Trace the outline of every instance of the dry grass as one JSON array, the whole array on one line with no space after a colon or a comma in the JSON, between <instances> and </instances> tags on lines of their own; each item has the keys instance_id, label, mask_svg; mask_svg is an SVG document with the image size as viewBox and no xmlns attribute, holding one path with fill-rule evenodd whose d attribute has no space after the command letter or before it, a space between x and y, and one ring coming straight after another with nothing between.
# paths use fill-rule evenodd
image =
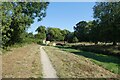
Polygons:
<instances>
[{"instance_id":1,"label":"dry grass","mask_svg":"<svg viewBox=\"0 0 120 80\"><path fill-rule=\"evenodd\" d=\"M103 68L91 62L89 59L82 56L79 56L68 52L62 51L60 49L53 47L45 47L45 51L47 52L50 59L53 65L57 72L57 75L61 78L112 78L117 77L117 74L111 73L110 71L106 70Z\"/></svg>"},{"instance_id":2,"label":"dry grass","mask_svg":"<svg viewBox=\"0 0 120 80\"><path fill-rule=\"evenodd\" d=\"M31 45L22 46L24 47L16 48L12 49L12 51L6 52L7 53L3 55L2 58L2 64L3 68L2 71L3 69L2 77L5 78L40 78L42 75L41 66L40 62L39 45L35 44L29 44Z\"/></svg>"},{"instance_id":3,"label":"dry grass","mask_svg":"<svg viewBox=\"0 0 120 80\"><path fill-rule=\"evenodd\" d=\"M0 80L2 77L2 55L0 53ZM1 52L1 51L0 50L0 52Z\"/></svg>"},{"instance_id":4,"label":"dry grass","mask_svg":"<svg viewBox=\"0 0 120 80\"><path fill-rule=\"evenodd\" d=\"M85 56L83 57L89 58L89 60L95 63L96 64L97 64L102 67L116 74L120 74L119 69L120 59L118 57L112 56L101 54L90 52L88 52L80 50L74 49L70 47L64 46L57 46L58 48L64 51L65 51L81 56Z\"/></svg>"}]
</instances>

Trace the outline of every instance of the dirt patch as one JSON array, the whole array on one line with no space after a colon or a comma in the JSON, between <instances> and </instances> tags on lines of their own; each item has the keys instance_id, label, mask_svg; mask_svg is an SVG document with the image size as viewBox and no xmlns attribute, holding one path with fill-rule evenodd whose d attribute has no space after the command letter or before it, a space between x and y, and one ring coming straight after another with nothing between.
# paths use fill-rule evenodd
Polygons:
<instances>
[{"instance_id":1,"label":"dirt patch","mask_svg":"<svg viewBox=\"0 0 120 80\"><path fill-rule=\"evenodd\" d=\"M45 51L48 53L48 57L49 56L51 61L57 72L57 75L61 78L116 78L117 76L117 74L112 73L109 71L91 62L89 59L82 56L80 56L70 53L63 51L60 50L60 49L52 47L45 47Z\"/></svg>"},{"instance_id":2,"label":"dirt patch","mask_svg":"<svg viewBox=\"0 0 120 80\"><path fill-rule=\"evenodd\" d=\"M23 47L11 49L13 50L8 52L2 56L2 68L3 66L2 71L3 71L2 73L2 77L5 78L29 78L33 77L34 78L38 78L42 76L41 68L40 59L39 54L40 56L39 48L40 46L36 44L32 44L24 46Z\"/></svg>"}]
</instances>

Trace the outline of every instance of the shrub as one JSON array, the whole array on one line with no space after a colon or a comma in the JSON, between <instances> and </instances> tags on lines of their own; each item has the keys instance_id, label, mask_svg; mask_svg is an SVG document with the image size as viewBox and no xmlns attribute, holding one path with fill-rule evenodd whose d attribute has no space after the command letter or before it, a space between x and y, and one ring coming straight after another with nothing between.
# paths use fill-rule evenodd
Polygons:
<instances>
[{"instance_id":1,"label":"shrub","mask_svg":"<svg viewBox=\"0 0 120 80\"><path fill-rule=\"evenodd\" d=\"M44 41L41 40L37 41L37 44L43 44L43 42Z\"/></svg>"},{"instance_id":2,"label":"shrub","mask_svg":"<svg viewBox=\"0 0 120 80\"><path fill-rule=\"evenodd\" d=\"M105 48L102 47L104 46L92 46L78 45L72 45L72 48L77 49L79 49L85 51L92 52L100 54L110 55L115 56L120 56L120 53L119 52L117 53L109 50Z\"/></svg>"},{"instance_id":3,"label":"shrub","mask_svg":"<svg viewBox=\"0 0 120 80\"><path fill-rule=\"evenodd\" d=\"M73 36L72 42L75 43L79 41L76 36L74 38Z\"/></svg>"}]
</instances>

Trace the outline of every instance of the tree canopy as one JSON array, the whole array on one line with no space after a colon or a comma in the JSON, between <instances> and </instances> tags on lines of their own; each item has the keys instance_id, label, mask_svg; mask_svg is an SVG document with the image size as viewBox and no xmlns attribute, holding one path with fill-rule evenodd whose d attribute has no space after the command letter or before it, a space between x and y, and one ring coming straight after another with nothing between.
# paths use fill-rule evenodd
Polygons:
<instances>
[{"instance_id":1,"label":"tree canopy","mask_svg":"<svg viewBox=\"0 0 120 80\"><path fill-rule=\"evenodd\" d=\"M65 37L69 32L69 31L65 29L66 30L62 30L58 28L53 28L49 27L48 29L47 27L47 35L49 39L47 40L54 41L64 41Z\"/></svg>"},{"instance_id":2,"label":"tree canopy","mask_svg":"<svg viewBox=\"0 0 120 80\"><path fill-rule=\"evenodd\" d=\"M40 21L46 16L46 12L47 6L50 4L47 2L5 2L1 3L1 14L2 14L1 18L2 26L0 29L2 32L2 45L5 46L13 45L13 44L22 42L26 36L28 36L32 38L37 38L42 40L46 38L46 40L55 41L65 41L72 42L85 41L89 42L91 41L97 43L98 41L105 42L113 42L113 43L115 46L117 42L120 42L120 36L119 38L120 32L120 2L111 2L113 3L107 2L97 2L93 8L94 14L93 12L94 18L94 20L90 21L81 21L77 23L74 27L74 32L71 32L65 29L63 30L59 29L61 28L56 28L50 27L46 28L45 26L39 26L36 30L37 34L33 35L33 33L27 33L26 31L29 27L34 21L35 18L37 18L39 22Z\"/></svg>"},{"instance_id":3,"label":"tree canopy","mask_svg":"<svg viewBox=\"0 0 120 80\"><path fill-rule=\"evenodd\" d=\"M18 42L22 41L22 35L26 30L34 21L35 18L38 17L38 21L42 21L40 20L44 19L42 18L46 16L46 9L49 3L45 2L38 2L40 3L36 2L4 2L0 5L2 6L1 9L2 16L1 17L2 26L1 31L2 29L2 34L3 46L7 46L15 43Z\"/></svg>"},{"instance_id":4,"label":"tree canopy","mask_svg":"<svg viewBox=\"0 0 120 80\"><path fill-rule=\"evenodd\" d=\"M102 37L101 36L102 40L103 41L107 41L105 42L110 41L110 42L112 41L115 45L117 41L120 41L120 36L119 38L120 32L120 2L111 2L113 3L107 2L99 2L101 3L96 3L96 4L93 9L94 11L94 18L98 21L100 29L100 34Z\"/></svg>"},{"instance_id":5,"label":"tree canopy","mask_svg":"<svg viewBox=\"0 0 120 80\"><path fill-rule=\"evenodd\" d=\"M44 40L42 39L46 39L46 27L44 26L39 26L36 30L38 33L39 37L37 38Z\"/></svg>"},{"instance_id":6,"label":"tree canopy","mask_svg":"<svg viewBox=\"0 0 120 80\"><path fill-rule=\"evenodd\" d=\"M74 28L75 31L74 32L77 37L79 40L80 41L85 41L86 39L86 35L87 23L86 21L80 21L79 24L78 22Z\"/></svg>"},{"instance_id":7,"label":"tree canopy","mask_svg":"<svg viewBox=\"0 0 120 80\"><path fill-rule=\"evenodd\" d=\"M120 41L120 36L119 38L120 32L120 14L119 16L120 12L120 2L111 2L113 3L107 2L97 2L93 8L94 14L93 13L95 20L91 21L81 21L76 24L76 26L74 26L74 32L75 36L80 40L78 41L91 41L97 43L98 41L105 42L113 42L114 46L115 45L117 44L115 43Z\"/></svg>"}]
</instances>

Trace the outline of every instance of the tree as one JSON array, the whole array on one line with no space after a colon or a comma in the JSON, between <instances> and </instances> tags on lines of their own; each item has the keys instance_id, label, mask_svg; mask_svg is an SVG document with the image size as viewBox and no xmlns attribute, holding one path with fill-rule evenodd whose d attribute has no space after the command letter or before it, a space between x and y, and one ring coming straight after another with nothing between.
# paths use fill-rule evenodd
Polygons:
<instances>
[{"instance_id":1,"label":"tree","mask_svg":"<svg viewBox=\"0 0 120 80\"><path fill-rule=\"evenodd\" d=\"M94 17L97 21L98 20L100 28L101 26L100 35L102 36L102 40L106 41L113 42L113 45L116 45L116 42L120 41L120 36L119 38L120 32L120 2L111 2L113 3L105 2L99 2L101 3L96 3L96 4L93 9L94 11Z\"/></svg>"},{"instance_id":2,"label":"tree","mask_svg":"<svg viewBox=\"0 0 120 80\"><path fill-rule=\"evenodd\" d=\"M65 29L63 30L61 30L61 31L63 38L64 42L67 41L67 37L69 33L70 35L70 31L69 31Z\"/></svg>"},{"instance_id":3,"label":"tree","mask_svg":"<svg viewBox=\"0 0 120 80\"><path fill-rule=\"evenodd\" d=\"M41 34L40 36L40 34L36 34L33 36L37 39L40 39Z\"/></svg>"},{"instance_id":4,"label":"tree","mask_svg":"<svg viewBox=\"0 0 120 80\"><path fill-rule=\"evenodd\" d=\"M64 38L61 32L61 29L57 28L53 28L49 27L47 30L47 36L50 38L47 40L54 41L63 41L64 39Z\"/></svg>"},{"instance_id":5,"label":"tree","mask_svg":"<svg viewBox=\"0 0 120 80\"><path fill-rule=\"evenodd\" d=\"M76 36L74 36L72 42L75 43L79 41Z\"/></svg>"},{"instance_id":6,"label":"tree","mask_svg":"<svg viewBox=\"0 0 120 80\"><path fill-rule=\"evenodd\" d=\"M86 30L87 32L87 27L88 23L85 21L80 21L80 22L75 25L77 26L74 26L74 30L76 31L74 31L75 35L79 40L80 41L86 41L87 39L86 32L87 34Z\"/></svg>"},{"instance_id":7,"label":"tree","mask_svg":"<svg viewBox=\"0 0 120 80\"><path fill-rule=\"evenodd\" d=\"M40 34L39 39L43 39L41 40L46 39L46 27L44 26L40 26L35 30L39 33L37 34Z\"/></svg>"},{"instance_id":8,"label":"tree","mask_svg":"<svg viewBox=\"0 0 120 80\"><path fill-rule=\"evenodd\" d=\"M30 38L34 38L34 36L32 32L30 32L30 34L29 32L27 36Z\"/></svg>"},{"instance_id":9,"label":"tree","mask_svg":"<svg viewBox=\"0 0 120 80\"><path fill-rule=\"evenodd\" d=\"M40 26L35 30L39 33L46 33L46 27L44 26Z\"/></svg>"},{"instance_id":10,"label":"tree","mask_svg":"<svg viewBox=\"0 0 120 80\"><path fill-rule=\"evenodd\" d=\"M89 26L89 40L95 43L96 44L99 42L97 41L102 41L100 34L100 30L99 25L97 21L93 20L93 22L92 20L88 26Z\"/></svg>"},{"instance_id":11,"label":"tree","mask_svg":"<svg viewBox=\"0 0 120 80\"><path fill-rule=\"evenodd\" d=\"M49 3L45 2L44 3L42 2L37 3L39 2L5 2L0 5L2 6L1 9L2 7L1 11L2 15L1 18L2 26L1 31L2 29L2 34L3 46L6 46L11 45L17 42L21 42L22 40L23 39L21 34L25 32L28 27L33 23L35 18L38 17L38 21L41 21L43 18L44 17L46 16L46 9Z\"/></svg>"},{"instance_id":12,"label":"tree","mask_svg":"<svg viewBox=\"0 0 120 80\"><path fill-rule=\"evenodd\" d=\"M69 43L73 43L73 38L75 37L74 32L72 32L68 34L67 37L67 42Z\"/></svg>"}]
</instances>

